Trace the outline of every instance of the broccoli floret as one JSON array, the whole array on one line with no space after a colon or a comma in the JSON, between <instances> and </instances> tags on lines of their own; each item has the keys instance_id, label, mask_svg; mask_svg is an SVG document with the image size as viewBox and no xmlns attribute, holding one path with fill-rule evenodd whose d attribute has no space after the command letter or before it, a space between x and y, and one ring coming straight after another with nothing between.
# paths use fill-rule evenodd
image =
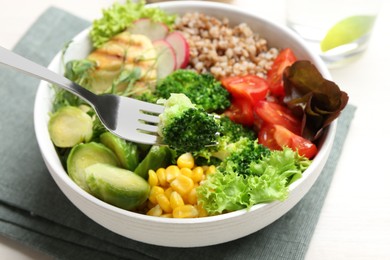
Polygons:
<instances>
[{"instance_id":1,"label":"broccoli floret","mask_svg":"<svg viewBox=\"0 0 390 260\"><path fill-rule=\"evenodd\" d=\"M195 106L190 100L190 99L183 94L171 94L170 98L165 101L165 110L160 116L159 130L158 132L161 137L163 142L180 153L191 152L195 152L201 150L206 146L215 143L217 140L217 134L219 131L219 124L215 119L204 110Z\"/></svg>"},{"instance_id":2,"label":"broccoli floret","mask_svg":"<svg viewBox=\"0 0 390 260\"><path fill-rule=\"evenodd\" d=\"M244 137L238 141L228 148L230 151L229 155L225 159L220 165L219 168L222 172L235 172L240 175L252 175L251 165L255 164L261 160L265 157L269 156L270 150L266 147L258 143L257 140L252 140L248 138Z\"/></svg>"},{"instance_id":3,"label":"broccoli floret","mask_svg":"<svg viewBox=\"0 0 390 260\"><path fill-rule=\"evenodd\" d=\"M239 140L240 138L245 137L250 138L248 139L254 140L257 138L256 133L253 129L249 128L246 127L238 123L233 122L230 118L225 116L221 116L220 120L220 124L221 128L220 133L221 138L227 138L229 142L235 142Z\"/></svg>"},{"instance_id":4,"label":"broccoli floret","mask_svg":"<svg viewBox=\"0 0 390 260\"><path fill-rule=\"evenodd\" d=\"M143 101L151 103L156 103L159 98L150 90L146 90L146 91L137 96L132 97L134 98Z\"/></svg>"},{"instance_id":5,"label":"broccoli floret","mask_svg":"<svg viewBox=\"0 0 390 260\"><path fill-rule=\"evenodd\" d=\"M219 120L220 129L219 132L220 134L217 139L217 144L214 146L205 147L201 150L194 154L197 161L204 163L218 165L220 161L222 161L234 151L236 146L240 146L243 138L248 140L255 141L257 138L256 133L251 129L243 126L230 120L228 117L222 116Z\"/></svg>"},{"instance_id":6,"label":"broccoli floret","mask_svg":"<svg viewBox=\"0 0 390 260\"><path fill-rule=\"evenodd\" d=\"M210 74L199 74L190 70L176 70L164 79L158 82L156 89L156 95L161 98L168 99L171 93L184 93L191 101L193 103L210 113L211 112L222 111L230 106L230 93Z\"/></svg>"}]
</instances>

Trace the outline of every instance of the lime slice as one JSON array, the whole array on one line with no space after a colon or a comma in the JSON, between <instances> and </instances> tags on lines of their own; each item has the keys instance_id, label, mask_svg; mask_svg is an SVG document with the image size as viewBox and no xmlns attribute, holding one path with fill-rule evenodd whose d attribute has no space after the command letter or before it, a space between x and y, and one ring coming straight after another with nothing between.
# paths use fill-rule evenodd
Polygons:
<instances>
[{"instance_id":1,"label":"lime slice","mask_svg":"<svg viewBox=\"0 0 390 260\"><path fill-rule=\"evenodd\" d=\"M322 51L325 52L336 47L353 42L366 34L370 31L374 24L375 20L375 16L361 15L357 16L352 16L344 19L339 22L332 27L328 32L325 37L321 42L320 46Z\"/></svg>"}]
</instances>

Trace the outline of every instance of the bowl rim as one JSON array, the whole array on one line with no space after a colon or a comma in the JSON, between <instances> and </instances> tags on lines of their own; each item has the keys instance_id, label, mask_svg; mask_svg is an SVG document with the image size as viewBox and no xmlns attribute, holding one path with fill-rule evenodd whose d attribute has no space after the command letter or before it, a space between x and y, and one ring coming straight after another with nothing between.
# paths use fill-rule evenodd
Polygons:
<instances>
[{"instance_id":1,"label":"bowl rim","mask_svg":"<svg viewBox=\"0 0 390 260\"><path fill-rule=\"evenodd\" d=\"M50 172L58 177L75 192L80 196L103 208L131 218L135 218L143 221L161 223L165 223L183 225L187 224L208 223L238 217L249 212L251 212L272 207L276 204L285 202L276 201L269 203L256 204L249 209L243 209L218 215L199 218L180 219L172 218L160 218L126 210L109 204L97 198L85 191L72 181L60 163L52 163L55 159L59 160L53 144L50 139L47 128L48 115L42 116L42 97L48 98L47 94L51 85L41 80L38 88L35 100L34 109L34 126L37 140L46 164L51 167L54 173ZM161 7L165 9L185 7L198 7L215 8L239 13L241 15L250 16L277 29L292 38L302 46L309 55L313 62L325 78L331 79L330 73L321 59L309 49L303 39L302 39L290 29L272 21L259 16L249 11L236 6L223 3L196 1L189 1L177 2L169 1L169 2L150 4L147 6L154 7ZM327 129L326 138L324 137L321 147L310 165L301 178L289 186L289 194L300 186L324 160L327 160L328 150L330 150L334 140L337 124L337 119ZM59 51L48 67L53 70L58 71L58 65L61 59L61 51ZM90 26L76 35L73 39L76 42L85 39L91 28ZM42 125L46 128L42 131ZM51 102L47 99L46 102Z\"/></svg>"}]
</instances>

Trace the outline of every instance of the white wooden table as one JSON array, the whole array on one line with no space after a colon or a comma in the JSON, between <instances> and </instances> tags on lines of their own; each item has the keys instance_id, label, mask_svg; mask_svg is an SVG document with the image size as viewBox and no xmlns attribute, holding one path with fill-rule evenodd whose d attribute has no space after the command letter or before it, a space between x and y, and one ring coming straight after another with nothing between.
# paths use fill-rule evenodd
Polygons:
<instances>
[{"instance_id":1,"label":"white wooden table","mask_svg":"<svg viewBox=\"0 0 390 260\"><path fill-rule=\"evenodd\" d=\"M350 97L350 103L359 106L354 119L330 189L306 257L308 259L390 259L390 155L389 151L390 107L390 64L390 1L384 1L383 6L375 27L369 48L360 60L344 68L330 71L334 80ZM12 48L38 16L49 6L56 6L69 11L78 16L91 20L99 17L101 8L110 5L114 0L38 0L34 1L18 0L0 2L0 45L7 48ZM275 1L265 0L232 0L231 3L282 23L284 22L284 0ZM6 238L0 236L0 259L51 259L41 253Z\"/></svg>"}]
</instances>

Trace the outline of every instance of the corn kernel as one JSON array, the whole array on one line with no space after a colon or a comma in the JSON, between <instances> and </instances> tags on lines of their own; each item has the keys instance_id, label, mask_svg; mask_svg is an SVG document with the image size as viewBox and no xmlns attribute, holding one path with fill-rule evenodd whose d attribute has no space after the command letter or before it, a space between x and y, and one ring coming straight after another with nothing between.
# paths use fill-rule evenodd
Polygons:
<instances>
[{"instance_id":1,"label":"corn kernel","mask_svg":"<svg viewBox=\"0 0 390 260\"><path fill-rule=\"evenodd\" d=\"M175 165L171 165L167 167L165 171L166 173L166 181L170 183L178 176L181 174L180 171L179 167Z\"/></svg>"},{"instance_id":2,"label":"corn kernel","mask_svg":"<svg viewBox=\"0 0 390 260\"><path fill-rule=\"evenodd\" d=\"M166 213L170 213L172 212L172 208L171 207L170 202L166 195L164 193L162 194L158 194L156 197L156 199L162 210Z\"/></svg>"},{"instance_id":3,"label":"corn kernel","mask_svg":"<svg viewBox=\"0 0 390 260\"><path fill-rule=\"evenodd\" d=\"M183 199L179 193L175 191L173 191L170 196L170 204L172 209L176 209L175 208L180 206L184 206L184 202Z\"/></svg>"},{"instance_id":4,"label":"corn kernel","mask_svg":"<svg viewBox=\"0 0 390 260\"><path fill-rule=\"evenodd\" d=\"M172 213L166 213L164 214L163 214L159 217L168 218L173 218L173 217Z\"/></svg>"},{"instance_id":5,"label":"corn kernel","mask_svg":"<svg viewBox=\"0 0 390 260\"><path fill-rule=\"evenodd\" d=\"M170 188L165 189L164 194L168 197L166 198L170 198L171 194L173 191L172 187L168 187Z\"/></svg>"},{"instance_id":6,"label":"corn kernel","mask_svg":"<svg viewBox=\"0 0 390 260\"><path fill-rule=\"evenodd\" d=\"M152 203L156 204L158 203L156 198L158 194L162 194L164 193L164 189L162 187L158 186L153 186L150 191L149 195L149 199Z\"/></svg>"},{"instance_id":7,"label":"corn kernel","mask_svg":"<svg viewBox=\"0 0 390 260\"><path fill-rule=\"evenodd\" d=\"M203 168L198 166L199 167L195 167L192 172L193 172L192 177L191 177L194 182L198 182L202 180L203 178L204 173Z\"/></svg>"},{"instance_id":8,"label":"corn kernel","mask_svg":"<svg viewBox=\"0 0 390 260\"><path fill-rule=\"evenodd\" d=\"M197 197L196 188L192 188L194 189L190 189L192 190L188 193L186 198L188 203L194 205L198 204L197 203Z\"/></svg>"},{"instance_id":9,"label":"corn kernel","mask_svg":"<svg viewBox=\"0 0 390 260\"><path fill-rule=\"evenodd\" d=\"M198 217L204 217L208 216L207 211L200 205L195 206L197 207L199 215L198 213Z\"/></svg>"},{"instance_id":10,"label":"corn kernel","mask_svg":"<svg viewBox=\"0 0 390 260\"><path fill-rule=\"evenodd\" d=\"M156 205L156 206L149 210L146 214L150 216L161 216L162 214L162 210L160 206L161 205Z\"/></svg>"},{"instance_id":11,"label":"corn kernel","mask_svg":"<svg viewBox=\"0 0 390 260\"><path fill-rule=\"evenodd\" d=\"M190 178L184 175L179 175L176 179L171 182L171 187L181 195L183 195L182 196L186 194L193 188L194 184L193 180Z\"/></svg>"},{"instance_id":12,"label":"corn kernel","mask_svg":"<svg viewBox=\"0 0 390 260\"><path fill-rule=\"evenodd\" d=\"M159 182L161 186L165 186L167 185L166 176L166 170L163 168L159 168L156 172Z\"/></svg>"},{"instance_id":13,"label":"corn kernel","mask_svg":"<svg viewBox=\"0 0 390 260\"><path fill-rule=\"evenodd\" d=\"M191 205L185 205L177 207L173 210L173 214L172 212L174 218L193 218L198 217L199 213L196 207L195 207Z\"/></svg>"},{"instance_id":14,"label":"corn kernel","mask_svg":"<svg viewBox=\"0 0 390 260\"><path fill-rule=\"evenodd\" d=\"M211 165L211 167L210 165L206 171L206 176L208 174L212 174L216 172L216 167L213 165Z\"/></svg>"},{"instance_id":15,"label":"corn kernel","mask_svg":"<svg viewBox=\"0 0 390 260\"><path fill-rule=\"evenodd\" d=\"M149 170L148 173L148 182L151 187L158 185L158 178L156 172L153 170Z\"/></svg>"},{"instance_id":16,"label":"corn kernel","mask_svg":"<svg viewBox=\"0 0 390 260\"><path fill-rule=\"evenodd\" d=\"M180 169L181 174L182 174L188 177L192 178L192 175L193 173L191 169L186 167L184 167Z\"/></svg>"},{"instance_id":17,"label":"corn kernel","mask_svg":"<svg viewBox=\"0 0 390 260\"><path fill-rule=\"evenodd\" d=\"M194 167L195 163L195 162L194 158L191 153L185 153L181 155L180 155L177 160L177 164L179 168L184 168L184 167L192 169Z\"/></svg>"}]
</instances>

